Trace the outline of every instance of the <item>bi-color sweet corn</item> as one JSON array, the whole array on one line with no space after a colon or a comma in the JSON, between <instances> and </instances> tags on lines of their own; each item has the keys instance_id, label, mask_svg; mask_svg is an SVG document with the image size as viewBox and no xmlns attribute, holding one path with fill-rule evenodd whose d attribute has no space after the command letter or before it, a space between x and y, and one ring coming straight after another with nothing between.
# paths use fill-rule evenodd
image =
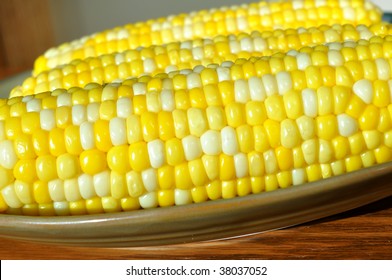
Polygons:
<instances>
[{"instance_id":1,"label":"bi-color sweet corn","mask_svg":"<svg viewBox=\"0 0 392 280\"><path fill-rule=\"evenodd\" d=\"M297 185L338 175L392 160L392 107L391 98L392 36L375 36L368 40L329 43L264 57L245 59L204 67L130 79L105 85L91 83L82 88L63 89L0 101L0 208L1 212L33 215L70 215L124 211L142 208L163 207L230 198ZM291 65L283 63L290 57Z\"/></svg>"},{"instance_id":2,"label":"bi-color sweet corn","mask_svg":"<svg viewBox=\"0 0 392 280\"><path fill-rule=\"evenodd\" d=\"M368 27L364 25L354 26L350 24L342 25L336 24L332 26L323 25L319 27L266 31L261 32L255 31L250 34L242 33L238 35L218 36L211 39L202 39L190 41L171 43L166 45L154 46L93 57L82 60L75 60L69 64L62 65L50 70L42 72L37 76L28 77L21 86L17 86L11 93L10 97L29 95L61 88L68 89L74 86L84 87L88 83L93 82L101 84L143 75L151 75L185 69L191 69L199 65L220 64L225 61L234 61L240 58L267 56L280 52L300 49L301 47L334 42L355 41L362 39L369 39L373 36L384 36L392 33L392 25L385 23L377 23ZM290 56L285 63L289 64Z\"/></svg>"},{"instance_id":3,"label":"bi-color sweet corn","mask_svg":"<svg viewBox=\"0 0 392 280\"><path fill-rule=\"evenodd\" d=\"M94 34L51 49L37 59L35 65L34 74L37 75L41 72L62 64L66 64L75 59L81 59L138 48L140 46L147 47L151 45L161 45L166 43L213 37L221 35L237 34L243 32L262 31L267 30L318 26L324 24L331 25L335 23L356 25L361 24L369 25L381 21L381 11L368 0L302 0L261 2L201 11L192 13L175 15L163 18L130 24Z\"/></svg>"}]
</instances>

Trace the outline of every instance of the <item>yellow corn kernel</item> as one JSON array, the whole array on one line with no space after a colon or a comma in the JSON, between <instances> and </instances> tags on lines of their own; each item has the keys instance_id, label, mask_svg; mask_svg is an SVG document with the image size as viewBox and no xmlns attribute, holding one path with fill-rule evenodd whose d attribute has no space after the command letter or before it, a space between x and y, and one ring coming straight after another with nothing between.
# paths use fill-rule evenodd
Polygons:
<instances>
[{"instance_id":1,"label":"yellow corn kernel","mask_svg":"<svg viewBox=\"0 0 392 280\"><path fill-rule=\"evenodd\" d=\"M291 149L290 149L283 147L277 147L275 151L277 163L278 163L279 169L283 171L291 169L294 167L294 163L293 156Z\"/></svg>"},{"instance_id":2,"label":"yellow corn kernel","mask_svg":"<svg viewBox=\"0 0 392 280\"><path fill-rule=\"evenodd\" d=\"M366 103L356 95L351 95L351 97L346 109L345 113L354 118L359 118L360 116L366 108L367 107Z\"/></svg>"},{"instance_id":3,"label":"yellow corn kernel","mask_svg":"<svg viewBox=\"0 0 392 280\"><path fill-rule=\"evenodd\" d=\"M225 107L225 109L227 124L235 128L240 126L246 123L245 109L242 103L232 102Z\"/></svg>"},{"instance_id":4,"label":"yellow corn kernel","mask_svg":"<svg viewBox=\"0 0 392 280\"><path fill-rule=\"evenodd\" d=\"M232 180L228 181L222 181L222 198L226 199L233 198L237 195L236 182L235 180Z\"/></svg>"},{"instance_id":5,"label":"yellow corn kernel","mask_svg":"<svg viewBox=\"0 0 392 280\"><path fill-rule=\"evenodd\" d=\"M151 141L158 138L159 136L158 125L158 121L157 114L150 112L144 112L141 116L140 120L141 124L142 134L143 132L143 138L146 142Z\"/></svg>"},{"instance_id":6,"label":"yellow corn kernel","mask_svg":"<svg viewBox=\"0 0 392 280\"><path fill-rule=\"evenodd\" d=\"M231 180L235 178L236 173L235 171L234 158L231 156L224 154L220 154L219 157L219 170L220 180L225 181Z\"/></svg>"},{"instance_id":7,"label":"yellow corn kernel","mask_svg":"<svg viewBox=\"0 0 392 280\"><path fill-rule=\"evenodd\" d=\"M131 168L136 171L141 171L150 167L150 162L147 148L147 144L144 142L138 142L131 144L129 147L129 160Z\"/></svg>"},{"instance_id":8,"label":"yellow corn kernel","mask_svg":"<svg viewBox=\"0 0 392 280\"><path fill-rule=\"evenodd\" d=\"M168 164L174 166L175 166L182 163L185 159L184 152L181 140L177 138L173 138L167 141L166 141L165 145L166 159Z\"/></svg>"},{"instance_id":9,"label":"yellow corn kernel","mask_svg":"<svg viewBox=\"0 0 392 280\"><path fill-rule=\"evenodd\" d=\"M265 183L265 191L268 191L266 192L277 190L279 188L279 184L277 178L275 174L269 174L264 177Z\"/></svg>"},{"instance_id":10,"label":"yellow corn kernel","mask_svg":"<svg viewBox=\"0 0 392 280\"><path fill-rule=\"evenodd\" d=\"M204 110L197 108L189 108L187 111L187 117L189 130L192 135L199 137L208 129L208 124L206 115L204 111Z\"/></svg>"},{"instance_id":11,"label":"yellow corn kernel","mask_svg":"<svg viewBox=\"0 0 392 280\"><path fill-rule=\"evenodd\" d=\"M293 148L298 145L299 145L300 141L300 133L297 126L295 121L290 119L286 119L281 122L280 131L281 143L283 147L288 148Z\"/></svg>"},{"instance_id":12,"label":"yellow corn kernel","mask_svg":"<svg viewBox=\"0 0 392 280\"><path fill-rule=\"evenodd\" d=\"M250 126L260 125L266 120L267 116L266 110L264 105L262 102L256 101L251 101L246 103L245 107L246 121Z\"/></svg>"},{"instance_id":13,"label":"yellow corn kernel","mask_svg":"<svg viewBox=\"0 0 392 280\"><path fill-rule=\"evenodd\" d=\"M55 128L49 132L49 149L51 154L55 156L58 156L62 154L66 153L66 149L64 137L64 130L59 128Z\"/></svg>"},{"instance_id":14,"label":"yellow corn kernel","mask_svg":"<svg viewBox=\"0 0 392 280\"><path fill-rule=\"evenodd\" d=\"M365 150L366 146L362 133L359 132L353 135L348 138L349 143L351 152L351 154L355 155L359 154Z\"/></svg>"},{"instance_id":15,"label":"yellow corn kernel","mask_svg":"<svg viewBox=\"0 0 392 280\"><path fill-rule=\"evenodd\" d=\"M158 191L158 202L159 206L164 207L172 206L175 204L174 195L174 190L172 189L164 190L162 190Z\"/></svg>"},{"instance_id":16,"label":"yellow corn kernel","mask_svg":"<svg viewBox=\"0 0 392 280\"><path fill-rule=\"evenodd\" d=\"M191 161L188 163L189 171L193 185L198 186L203 186L207 184L208 182L208 177L205 169L203 163L202 159L199 158Z\"/></svg>"},{"instance_id":17,"label":"yellow corn kernel","mask_svg":"<svg viewBox=\"0 0 392 280\"><path fill-rule=\"evenodd\" d=\"M332 89L333 98L333 102L334 114L337 115L345 112L350 100L351 94L350 89L346 87L342 86L334 86Z\"/></svg>"},{"instance_id":18,"label":"yellow corn kernel","mask_svg":"<svg viewBox=\"0 0 392 280\"><path fill-rule=\"evenodd\" d=\"M64 153L66 154L64 154L60 155L56 160L57 172L59 178L63 180L75 178L79 174L80 170L80 166L79 161L77 157L73 155Z\"/></svg>"},{"instance_id":19,"label":"yellow corn kernel","mask_svg":"<svg viewBox=\"0 0 392 280\"><path fill-rule=\"evenodd\" d=\"M390 161L392 157L392 153L391 149L383 145L382 146L374 150L374 153L377 163L384 163Z\"/></svg>"},{"instance_id":20,"label":"yellow corn kernel","mask_svg":"<svg viewBox=\"0 0 392 280\"><path fill-rule=\"evenodd\" d=\"M162 111L158 113L159 137L164 141L166 141L174 137L175 137L175 131L174 126L172 113L170 112Z\"/></svg>"},{"instance_id":21,"label":"yellow corn kernel","mask_svg":"<svg viewBox=\"0 0 392 280\"><path fill-rule=\"evenodd\" d=\"M120 146L115 146L110 149L107 154L107 163L110 169L120 174L124 174L129 171L130 167L129 159L128 154L128 145L122 145Z\"/></svg>"},{"instance_id":22,"label":"yellow corn kernel","mask_svg":"<svg viewBox=\"0 0 392 280\"><path fill-rule=\"evenodd\" d=\"M319 115L323 116L324 115L332 114L334 112L333 103L333 97L331 89L327 87L320 87L317 91L317 99L318 105L317 103Z\"/></svg>"},{"instance_id":23,"label":"yellow corn kernel","mask_svg":"<svg viewBox=\"0 0 392 280\"><path fill-rule=\"evenodd\" d=\"M264 127L265 126L255 126L253 127L254 143L255 151L259 152L263 152L270 148L272 146L270 146L266 130Z\"/></svg>"},{"instance_id":24,"label":"yellow corn kernel","mask_svg":"<svg viewBox=\"0 0 392 280\"><path fill-rule=\"evenodd\" d=\"M14 149L16 154L18 158L23 159L32 159L36 157L31 137L27 135L22 134L18 136L17 136L14 141Z\"/></svg>"},{"instance_id":25,"label":"yellow corn kernel","mask_svg":"<svg viewBox=\"0 0 392 280\"><path fill-rule=\"evenodd\" d=\"M319 138L327 140L331 140L335 137L338 136L338 129L336 117L335 115L328 115L324 116L320 116L316 118L316 122L317 128L316 132Z\"/></svg>"},{"instance_id":26,"label":"yellow corn kernel","mask_svg":"<svg viewBox=\"0 0 392 280\"><path fill-rule=\"evenodd\" d=\"M71 154L75 155L79 155L83 150L81 144L79 130L79 126L71 125L64 130L64 138L66 151Z\"/></svg>"},{"instance_id":27,"label":"yellow corn kernel","mask_svg":"<svg viewBox=\"0 0 392 280\"><path fill-rule=\"evenodd\" d=\"M368 105L360 116L358 120L359 126L361 130L370 130L377 129L378 123L380 116L380 109L373 105Z\"/></svg>"},{"instance_id":28,"label":"yellow corn kernel","mask_svg":"<svg viewBox=\"0 0 392 280\"><path fill-rule=\"evenodd\" d=\"M358 170L361 168L362 168L362 161L360 156L359 155L356 155L349 157L345 159L345 167L347 172L350 172Z\"/></svg>"},{"instance_id":29,"label":"yellow corn kernel","mask_svg":"<svg viewBox=\"0 0 392 280\"><path fill-rule=\"evenodd\" d=\"M56 164L56 159L54 156L50 155L42 155L44 156L39 156L36 160L36 170L38 179L44 182L48 182L57 178L58 177L57 173Z\"/></svg>"},{"instance_id":30,"label":"yellow corn kernel","mask_svg":"<svg viewBox=\"0 0 392 280\"><path fill-rule=\"evenodd\" d=\"M102 204L102 199L99 197L93 197L95 198L87 199L86 202L86 210L88 214L95 214L102 213L104 212Z\"/></svg>"},{"instance_id":31,"label":"yellow corn kernel","mask_svg":"<svg viewBox=\"0 0 392 280\"><path fill-rule=\"evenodd\" d=\"M111 190L110 192L112 197L116 199L120 199L128 196L128 188L126 180L126 176L125 174L121 174L113 170L110 174L110 184Z\"/></svg>"},{"instance_id":32,"label":"yellow corn kernel","mask_svg":"<svg viewBox=\"0 0 392 280\"><path fill-rule=\"evenodd\" d=\"M226 116L223 107L211 106L206 109L206 115L209 127L214 130L220 130L224 127L227 126ZM179 118L180 117L176 118L179 119Z\"/></svg>"},{"instance_id":33,"label":"yellow corn kernel","mask_svg":"<svg viewBox=\"0 0 392 280\"><path fill-rule=\"evenodd\" d=\"M80 165L83 172L87 174L92 175L97 174L105 170L107 166L106 156L105 153L99 150L95 149L90 149L92 150L87 150L82 152L80 155Z\"/></svg>"},{"instance_id":34,"label":"yellow corn kernel","mask_svg":"<svg viewBox=\"0 0 392 280\"><path fill-rule=\"evenodd\" d=\"M17 117L10 117L5 120L5 124L4 127L5 133L8 139L13 140L19 135L22 133L21 118Z\"/></svg>"},{"instance_id":35,"label":"yellow corn kernel","mask_svg":"<svg viewBox=\"0 0 392 280\"><path fill-rule=\"evenodd\" d=\"M49 203L52 201L50 196L49 193L47 182L41 181L35 181L33 184L33 193L34 201L35 201L40 204Z\"/></svg>"},{"instance_id":36,"label":"yellow corn kernel","mask_svg":"<svg viewBox=\"0 0 392 280\"><path fill-rule=\"evenodd\" d=\"M133 170L127 173L126 174L126 178L125 176L128 192L128 194L133 198L137 198L144 194L146 190L145 189L140 173Z\"/></svg>"},{"instance_id":37,"label":"yellow corn kernel","mask_svg":"<svg viewBox=\"0 0 392 280\"><path fill-rule=\"evenodd\" d=\"M195 108L205 109L207 106L207 104L204 92L203 91L201 88L192 88L189 92L190 105Z\"/></svg>"},{"instance_id":38,"label":"yellow corn kernel","mask_svg":"<svg viewBox=\"0 0 392 280\"><path fill-rule=\"evenodd\" d=\"M306 170L306 175L309 182L317 181L318 180L322 179L322 175L321 168L319 164L314 164L307 166L305 170Z\"/></svg>"},{"instance_id":39,"label":"yellow corn kernel","mask_svg":"<svg viewBox=\"0 0 392 280\"><path fill-rule=\"evenodd\" d=\"M360 155L362 162L363 166L365 167L369 167L375 164L376 162L376 160L375 155L373 151L366 151Z\"/></svg>"},{"instance_id":40,"label":"yellow corn kernel","mask_svg":"<svg viewBox=\"0 0 392 280\"><path fill-rule=\"evenodd\" d=\"M206 103L209 106L222 106L223 104L219 90L217 86L218 85L214 85L210 84L204 87L204 92Z\"/></svg>"},{"instance_id":41,"label":"yellow corn kernel","mask_svg":"<svg viewBox=\"0 0 392 280\"><path fill-rule=\"evenodd\" d=\"M280 125L279 122L269 119L267 119L264 123L265 133L270 146L274 148L275 148L281 145ZM254 132L255 136L257 135Z\"/></svg>"},{"instance_id":42,"label":"yellow corn kernel","mask_svg":"<svg viewBox=\"0 0 392 280\"><path fill-rule=\"evenodd\" d=\"M220 92L223 105L227 105L228 104L235 101L235 97L234 84L232 81L221 81L223 82L219 82L218 87Z\"/></svg>"},{"instance_id":43,"label":"yellow corn kernel","mask_svg":"<svg viewBox=\"0 0 392 280\"><path fill-rule=\"evenodd\" d=\"M34 150L37 155L38 156L45 155L50 153L49 144L49 134L47 131L41 130L35 130L32 135L32 139Z\"/></svg>"},{"instance_id":44,"label":"yellow corn kernel","mask_svg":"<svg viewBox=\"0 0 392 280\"><path fill-rule=\"evenodd\" d=\"M274 121L281 121L287 118L286 111L285 113L285 108L282 96L274 94L275 95L268 96L265 101L265 105L266 111L268 118Z\"/></svg>"},{"instance_id":45,"label":"yellow corn kernel","mask_svg":"<svg viewBox=\"0 0 392 280\"><path fill-rule=\"evenodd\" d=\"M124 210L122 211L127 211L136 210L140 208L140 204L138 199L137 198L129 197L125 197L120 200L121 208Z\"/></svg>"},{"instance_id":46,"label":"yellow corn kernel","mask_svg":"<svg viewBox=\"0 0 392 280\"><path fill-rule=\"evenodd\" d=\"M296 119L303 115L303 111L302 98L300 93L296 91L291 91L283 95L283 98L285 110L288 118L295 120Z\"/></svg>"},{"instance_id":47,"label":"yellow corn kernel","mask_svg":"<svg viewBox=\"0 0 392 280\"><path fill-rule=\"evenodd\" d=\"M216 200L221 198L222 196L222 191L221 182L218 180L214 180L206 185L206 191L209 199L212 200Z\"/></svg>"},{"instance_id":48,"label":"yellow corn kernel","mask_svg":"<svg viewBox=\"0 0 392 280\"><path fill-rule=\"evenodd\" d=\"M94 138L97 149L101 151L106 152L112 147L112 142L111 142L109 126L109 122L110 121L98 119L94 124Z\"/></svg>"}]
</instances>

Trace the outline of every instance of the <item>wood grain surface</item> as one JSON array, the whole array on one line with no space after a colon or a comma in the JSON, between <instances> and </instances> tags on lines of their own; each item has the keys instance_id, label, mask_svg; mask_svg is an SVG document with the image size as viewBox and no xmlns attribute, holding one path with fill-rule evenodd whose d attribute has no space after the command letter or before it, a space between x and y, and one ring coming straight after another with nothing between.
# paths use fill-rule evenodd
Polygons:
<instances>
[{"instance_id":1,"label":"wood grain surface","mask_svg":"<svg viewBox=\"0 0 392 280\"><path fill-rule=\"evenodd\" d=\"M129 248L91 248L58 246L18 241L0 238L0 259L7 259L139 259L306 259L392 259L392 196L360 208L309 223L285 229L225 240L155 247Z\"/></svg>"}]
</instances>

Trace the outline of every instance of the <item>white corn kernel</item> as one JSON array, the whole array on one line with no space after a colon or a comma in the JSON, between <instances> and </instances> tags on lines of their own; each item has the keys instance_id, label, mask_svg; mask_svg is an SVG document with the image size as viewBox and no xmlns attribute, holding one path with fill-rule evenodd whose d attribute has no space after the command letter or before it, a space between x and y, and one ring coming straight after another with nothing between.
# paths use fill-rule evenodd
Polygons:
<instances>
[{"instance_id":1,"label":"white corn kernel","mask_svg":"<svg viewBox=\"0 0 392 280\"><path fill-rule=\"evenodd\" d=\"M363 79L354 83L353 88L353 92L361 99L367 104L369 104L372 102L373 96L373 89L371 81L364 79Z\"/></svg>"},{"instance_id":2,"label":"white corn kernel","mask_svg":"<svg viewBox=\"0 0 392 280\"><path fill-rule=\"evenodd\" d=\"M99 118L99 110L100 106L99 103L89 103L87 106L87 120L90 122L94 122L98 120Z\"/></svg>"},{"instance_id":3,"label":"white corn kernel","mask_svg":"<svg viewBox=\"0 0 392 280\"><path fill-rule=\"evenodd\" d=\"M122 97L117 100L117 107L116 105L117 111L117 116L121 118L126 118L132 114L133 112L133 108L132 101L130 98L126 97Z\"/></svg>"},{"instance_id":4,"label":"white corn kernel","mask_svg":"<svg viewBox=\"0 0 392 280\"><path fill-rule=\"evenodd\" d=\"M92 122L88 122L86 121L81 124L79 129L80 133L80 140L82 148L85 150L93 149L95 147L94 132L94 127Z\"/></svg>"},{"instance_id":5,"label":"white corn kernel","mask_svg":"<svg viewBox=\"0 0 392 280\"><path fill-rule=\"evenodd\" d=\"M212 130L208 130L201 136L200 140L202 149L205 154L210 155L218 155L222 152L221 141L220 133L218 131Z\"/></svg>"},{"instance_id":6,"label":"white corn kernel","mask_svg":"<svg viewBox=\"0 0 392 280\"><path fill-rule=\"evenodd\" d=\"M235 97L235 101L239 102L240 103L245 103L249 101L250 100L250 96L248 84L245 80L241 79L237 79L239 80L235 80L234 85Z\"/></svg>"},{"instance_id":7,"label":"white corn kernel","mask_svg":"<svg viewBox=\"0 0 392 280\"><path fill-rule=\"evenodd\" d=\"M267 74L262 76L262 83L263 81L265 91L267 96L270 96L278 93L279 92L277 82L275 76L271 75L272 74Z\"/></svg>"},{"instance_id":8,"label":"white corn kernel","mask_svg":"<svg viewBox=\"0 0 392 280\"><path fill-rule=\"evenodd\" d=\"M261 79L257 77L250 77L248 81L249 90L250 94L250 98L254 101L264 101L266 97L266 93Z\"/></svg>"},{"instance_id":9,"label":"white corn kernel","mask_svg":"<svg viewBox=\"0 0 392 280\"><path fill-rule=\"evenodd\" d=\"M152 192L157 190L158 188L158 182L156 170L152 168L151 168L144 170L141 174L143 183L145 188L148 192Z\"/></svg>"},{"instance_id":10,"label":"white corn kernel","mask_svg":"<svg viewBox=\"0 0 392 280\"><path fill-rule=\"evenodd\" d=\"M316 92L312 89L307 88L302 91L302 97L304 112L305 115L313 118L317 116L318 112L317 101L317 96Z\"/></svg>"},{"instance_id":11,"label":"white corn kernel","mask_svg":"<svg viewBox=\"0 0 392 280\"><path fill-rule=\"evenodd\" d=\"M348 137L354 134L358 131L358 124L356 120L350 116L346 114L341 114L337 116L338 127L339 133L341 136Z\"/></svg>"},{"instance_id":12,"label":"white corn kernel","mask_svg":"<svg viewBox=\"0 0 392 280\"><path fill-rule=\"evenodd\" d=\"M178 205L184 205L192 203L192 197L191 192L190 190L176 189L175 190L174 194L175 204Z\"/></svg>"},{"instance_id":13,"label":"white corn kernel","mask_svg":"<svg viewBox=\"0 0 392 280\"><path fill-rule=\"evenodd\" d=\"M74 125L79 125L85 121L87 120L87 113L86 106L84 105L78 105L80 104L72 106L72 121Z\"/></svg>"},{"instance_id":14,"label":"white corn kernel","mask_svg":"<svg viewBox=\"0 0 392 280\"><path fill-rule=\"evenodd\" d=\"M202 151L201 144L199 138L193 135L188 135L182 139L182 143L186 160L189 161L196 159L202 155Z\"/></svg>"},{"instance_id":15,"label":"white corn kernel","mask_svg":"<svg viewBox=\"0 0 392 280\"><path fill-rule=\"evenodd\" d=\"M163 141L159 139L154 140L147 143L148 152L151 165L154 168L158 168L162 166L165 162L165 145Z\"/></svg>"},{"instance_id":16,"label":"white corn kernel","mask_svg":"<svg viewBox=\"0 0 392 280\"><path fill-rule=\"evenodd\" d=\"M243 153L236 153L238 154L234 155L234 163L236 175L237 178L241 178L245 177L249 175L249 171L248 160L247 155Z\"/></svg>"},{"instance_id":17,"label":"white corn kernel","mask_svg":"<svg viewBox=\"0 0 392 280\"><path fill-rule=\"evenodd\" d=\"M301 168L297 168L299 169L293 169L292 172L292 179L293 185L297 185L304 184L306 181L306 174L305 169Z\"/></svg>"},{"instance_id":18,"label":"white corn kernel","mask_svg":"<svg viewBox=\"0 0 392 280\"><path fill-rule=\"evenodd\" d=\"M41 106L41 100L39 99L31 99L33 100L29 100L26 104L26 111L29 112L40 112L42 107Z\"/></svg>"},{"instance_id":19,"label":"white corn kernel","mask_svg":"<svg viewBox=\"0 0 392 280\"><path fill-rule=\"evenodd\" d=\"M287 92L292 89L293 85L292 81L291 76L287 71L282 71L276 74L276 79L278 87L278 93L281 95L285 94Z\"/></svg>"},{"instance_id":20,"label":"white corn kernel","mask_svg":"<svg viewBox=\"0 0 392 280\"><path fill-rule=\"evenodd\" d=\"M96 194L93 183L93 178L91 175L85 174L81 174L78 178L78 183L80 195L81 195L83 199L88 199L92 198L96 196Z\"/></svg>"},{"instance_id":21,"label":"white corn kernel","mask_svg":"<svg viewBox=\"0 0 392 280\"><path fill-rule=\"evenodd\" d=\"M163 89L160 94L162 110L165 111L171 112L171 111L175 110L175 101L173 91L170 89Z\"/></svg>"},{"instance_id":22,"label":"white corn kernel","mask_svg":"<svg viewBox=\"0 0 392 280\"><path fill-rule=\"evenodd\" d=\"M64 181L59 179L54 179L56 180L49 181L48 184L49 195L53 201L65 201L64 185Z\"/></svg>"},{"instance_id":23,"label":"white corn kernel","mask_svg":"<svg viewBox=\"0 0 392 280\"><path fill-rule=\"evenodd\" d=\"M5 202L9 207L14 208L19 208L23 206L22 202L19 199L15 192L14 185L15 184L10 184L2 189L1 192L2 195Z\"/></svg>"},{"instance_id":24,"label":"white corn kernel","mask_svg":"<svg viewBox=\"0 0 392 280\"><path fill-rule=\"evenodd\" d=\"M41 129L49 131L53 129L55 126L56 125L55 112L53 109L45 109L41 111L40 112L40 125Z\"/></svg>"},{"instance_id":25,"label":"white corn kernel","mask_svg":"<svg viewBox=\"0 0 392 280\"><path fill-rule=\"evenodd\" d=\"M140 206L145 209L151 208L155 208L158 206L158 202L157 193L155 192L150 192L140 196L139 199Z\"/></svg>"},{"instance_id":26,"label":"white corn kernel","mask_svg":"<svg viewBox=\"0 0 392 280\"><path fill-rule=\"evenodd\" d=\"M13 141L9 140L5 140L0 142L0 165L6 169L13 169L15 165L18 160L18 158L14 149Z\"/></svg>"},{"instance_id":27,"label":"white corn kernel","mask_svg":"<svg viewBox=\"0 0 392 280\"><path fill-rule=\"evenodd\" d=\"M77 201L82 199L82 197L79 191L78 180L79 179L76 178L72 179L68 179L64 181L64 192L66 200L70 202Z\"/></svg>"},{"instance_id":28,"label":"white corn kernel","mask_svg":"<svg viewBox=\"0 0 392 280\"><path fill-rule=\"evenodd\" d=\"M234 155L238 153L239 149L239 147L237 139L236 132L234 128L229 126L225 126L221 131L221 144L223 153L227 154L228 155Z\"/></svg>"},{"instance_id":29,"label":"white corn kernel","mask_svg":"<svg viewBox=\"0 0 392 280\"><path fill-rule=\"evenodd\" d=\"M110 173L107 169L106 171L93 175L93 182L95 191L98 196L101 197L109 196L110 194Z\"/></svg>"},{"instance_id":30,"label":"white corn kernel","mask_svg":"<svg viewBox=\"0 0 392 280\"><path fill-rule=\"evenodd\" d=\"M115 117L110 120L109 125L109 131L112 144L115 146L127 144L127 139L126 120L123 118Z\"/></svg>"}]
</instances>

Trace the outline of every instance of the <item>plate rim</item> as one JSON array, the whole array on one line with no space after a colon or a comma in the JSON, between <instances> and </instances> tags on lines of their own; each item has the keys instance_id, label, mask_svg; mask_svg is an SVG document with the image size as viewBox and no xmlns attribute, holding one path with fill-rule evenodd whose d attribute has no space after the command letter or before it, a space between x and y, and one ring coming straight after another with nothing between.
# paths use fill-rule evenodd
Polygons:
<instances>
[{"instance_id":1,"label":"plate rim","mask_svg":"<svg viewBox=\"0 0 392 280\"><path fill-rule=\"evenodd\" d=\"M389 162L321 180L277 190L228 199L224 199L163 208L143 209L126 212L97 214L76 216L56 216L52 217L0 214L0 236L8 238L55 244L80 246L117 247L133 247L174 244L230 238L288 227L322 218L358 207L392 195L392 187L387 183L392 181L392 162ZM368 187L372 181L372 188Z\"/></svg>"}]
</instances>

